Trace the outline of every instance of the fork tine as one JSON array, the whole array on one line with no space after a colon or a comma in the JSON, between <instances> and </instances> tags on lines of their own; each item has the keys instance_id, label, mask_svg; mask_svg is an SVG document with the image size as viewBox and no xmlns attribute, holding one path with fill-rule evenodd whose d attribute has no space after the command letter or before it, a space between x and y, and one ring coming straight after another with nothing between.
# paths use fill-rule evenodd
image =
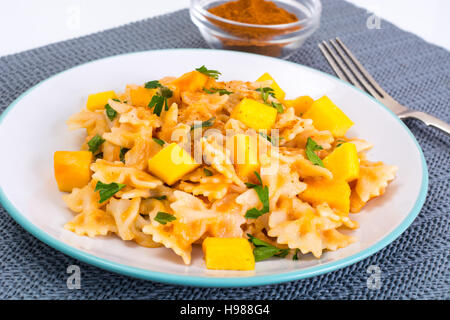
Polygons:
<instances>
[{"instance_id":1,"label":"fork tine","mask_svg":"<svg viewBox=\"0 0 450 320\"><path fill-rule=\"evenodd\" d=\"M334 65L333 70L336 70L335 71L339 78L352 84L360 89L364 91L366 91L355 78L348 68L345 66L344 62L339 55L340 54L335 53L327 43L326 41L322 41L322 43L323 47L329 52L327 52L332 59L331 60L333 61ZM329 59L326 60L330 61Z\"/></svg>"},{"instance_id":2,"label":"fork tine","mask_svg":"<svg viewBox=\"0 0 450 320\"><path fill-rule=\"evenodd\" d=\"M357 70L346 54L333 40L329 40L329 41L337 53L344 61L346 66L351 70L350 72L355 76L357 80L364 88L364 90L374 97L378 99L382 98L378 92L372 88L370 84L368 83L367 82L363 75Z\"/></svg>"},{"instance_id":3,"label":"fork tine","mask_svg":"<svg viewBox=\"0 0 450 320\"><path fill-rule=\"evenodd\" d=\"M339 78L345 81L349 81L348 80L344 74L342 73L340 69L335 62L328 52L322 44L318 44L319 48L334 71Z\"/></svg>"},{"instance_id":4,"label":"fork tine","mask_svg":"<svg viewBox=\"0 0 450 320\"><path fill-rule=\"evenodd\" d=\"M341 39L337 37L336 42L340 45L352 62L359 70L361 74L365 77L370 85L379 93L382 98L386 98L390 96L378 85L378 84L368 72L362 65L359 61L348 48L342 41Z\"/></svg>"}]
</instances>

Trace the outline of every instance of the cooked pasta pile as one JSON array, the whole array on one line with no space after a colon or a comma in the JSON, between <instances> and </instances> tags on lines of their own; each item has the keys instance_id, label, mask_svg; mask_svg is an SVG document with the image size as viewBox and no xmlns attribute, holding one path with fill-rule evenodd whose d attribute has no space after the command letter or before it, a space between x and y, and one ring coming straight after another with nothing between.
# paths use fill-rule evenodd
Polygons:
<instances>
[{"instance_id":1,"label":"cooked pasta pile","mask_svg":"<svg viewBox=\"0 0 450 320\"><path fill-rule=\"evenodd\" d=\"M59 189L70 192L62 197L67 205L77 215L64 227L79 235L92 237L115 234L122 239L150 248L164 246L173 250L187 264L191 264L191 252L193 244L202 244L207 237L250 239L256 262L271 257L290 257L297 261L300 254L312 253L318 259L325 250L336 250L347 246L357 239L342 230L359 228L348 213L358 213L368 201L383 194L389 182L395 178L396 167L367 160L366 153L373 145L361 139L345 137L345 133L352 123L326 96L313 102L308 96L286 101L283 91L267 73L255 82L236 81L222 82L218 80L220 73L203 66L178 78L168 77L141 85L128 85L123 95L110 91L89 96L87 107L68 119L70 129L86 128L87 135L80 152L55 152L55 173ZM174 154L182 161L174 161Z\"/></svg>"}]
</instances>

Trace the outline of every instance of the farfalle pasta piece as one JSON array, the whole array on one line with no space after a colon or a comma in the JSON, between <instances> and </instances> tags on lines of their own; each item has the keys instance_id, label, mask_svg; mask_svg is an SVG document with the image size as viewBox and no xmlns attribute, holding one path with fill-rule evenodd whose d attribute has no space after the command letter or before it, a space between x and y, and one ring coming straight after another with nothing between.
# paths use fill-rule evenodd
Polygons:
<instances>
[{"instance_id":1,"label":"farfalle pasta piece","mask_svg":"<svg viewBox=\"0 0 450 320\"><path fill-rule=\"evenodd\" d=\"M65 224L64 228L73 232L79 235L86 235L90 237L94 237L100 235L106 235L110 232L116 232L116 227L114 219L112 216L103 210L99 209L99 194L95 191L91 183L82 188L74 188L71 193L63 196L63 199L69 208L73 211L79 213L73 220Z\"/></svg>"},{"instance_id":2,"label":"farfalle pasta piece","mask_svg":"<svg viewBox=\"0 0 450 320\"><path fill-rule=\"evenodd\" d=\"M343 224L339 219L334 220L332 216L321 214L307 205L302 205L301 201L297 198L291 199L287 198L283 198L279 208L270 213L268 235L277 238L277 242L281 244L286 244L292 249L298 248L304 254L311 252L315 257L320 258L324 249L331 250L335 250L354 242L355 238L341 233L336 229Z\"/></svg>"},{"instance_id":3,"label":"farfalle pasta piece","mask_svg":"<svg viewBox=\"0 0 450 320\"><path fill-rule=\"evenodd\" d=\"M292 140L298 135L303 132L307 128L312 125L312 119L304 119L296 116L294 108L288 108L279 116L275 124L274 128L279 130L279 135L283 144Z\"/></svg>"},{"instance_id":4,"label":"farfalle pasta piece","mask_svg":"<svg viewBox=\"0 0 450 320\"><path fill-rule=\"evenodd\" d=\"M92 176L93 179L105 183L120 183L137 188L146 189L153 189L163 184L159 179L158 179L145 172L135 168L127 167L121 162L109 162L99 159L91 165L91 169L94 173Z\"/></svg>"},{"instance_id":5,"label":"farfalle pasta piece","mask_svg":"<svg viewBox=\"0 0 450 320\"><path fill-rule=\"evenodd\" d=\"M227 178L232 180L237 186L241 187L245 187L245 185L241 179L237 175L233 165L230 159L230 153L228 149L221 147L215 142L215 138L211 135L210 137L201 139L203 154L205 161L211 165L215 169L222 174Z\"/></svg>"},{"instance_id":6,"label":"farfalle pasta piece","mask_svg":"<svg viewBox=\"0 0 450 320\"><path fill-rule=\"evenodd\" d=\"M163 245L154 241L152 236L144 233L142 230L143 227L148 224L147 220L140 216L138 216L133 226L132 227L133 237L133 241L135 241L138 245L149 248L155 248L160 247Z\"/></svg>"},{"instance_id":7,"label":"farfalle pasta piece","mask_svg":"<svg viewBox=\"0 0 450 320\"><path fill-rule=\"evenodd\" d=\"M302 192L306 189L306 184L300 181L300 178L297 172L293 172L290 167L286 164L279 164L278 169L274 171L270 170L264 170L264 167L262 168L261 173L261 177L264 185L268 186L269 192L269 197L270 207L274 207L281 196L285 196L290 198L294 197Z\"/></svg>"},{"instance_id":8,"label":"farfalle pasta piece","mask_svg":"<svg viewBox=\"0 0 450 320\"><path fill-rule=\"evenodd\" d=\"M222 109L228 99L228 95L205 94L201 92L195 92L183 91L182 96L183 105L181 109L180 107L179 114L180 122L191 124L195 121L204 121L211 118L218 112Z\"/></svg>"},{"instance_id":9,"label":"farfalle pasta piece","mask_svg":"<svg viewBox=\"0 0 450 320\"><path fill-rule=\"evenodd\" d=\"M67 124L71 130L79 129L81 128L85 128L87 132L88 136L94 136L97 134L102 135L110 130L106 117L103 112L96 112L87 110L83 110L78 113L73 115L67 120Z\"/></svg>"},{"instance_id":10,"label":"farfalle pasta piece","mask_svg":"<svg viewBox=\"0 0 450 320\"><path fill-rule=\"evenodd\" d=\"M383 162L379 162L361 161L360 166L360 175L357 181L354 189L361 201L366 202L372 198L379 196L384 193L385 189L389 182L393 180L398 169L396 166L385 165Z\"/></svg>"},{"instance_id":11,"label":"farfalle pasta piece","mask_svg":"<svg viewBox=\"0 0 450 320\"><path fill-rule=\"evenodd\" d=\"M125 155L125 162L126 166L135 168L141 170L146 170L148 166L148 159L149 159L162 149L162 147L152 139L142 138L137 138L134 145Z\"/></svg>"},{"instance_id":12,"label":"farfalle pasta piece","mask_svg":"<svg viewBox=\"0 0 450 320\"><path fill-rule=\"evenodd\" d=\"M106 211L112 215L116 223L117 229L117 233L122 240L131 240L134 238L133 227L136 219L139 214L140 202L140 198L135 198L131 200L123 199L116 199L112 198L109 202L106 207Z\"/></svg>"},{"instance_id":13,"label":"farfalle pasta piece","mask_svg":"<svg viewBox=\"0 0 450 320\"><path fill-rule=\"evenodd\" d=\"M157 115L152 113L151 109L140 107L136 107L138 108L133 108L129 111L120 115L119 122L122 124L130 124L134 126L142 126L155 128L159 128L161 125L161 119Z\"/></svg>"},{"instance_id":14,"label":"farfalle pasta piece","mask_svg":"<svg viewBox=\"0 0 450 320\"><path fill-rule=\"evenodd\" d=\"M163 115L163 120L164 126L162 126L160 131L159 134L159 138L163 140L164 141L172 141L172 133L173 131L176 127L178 123L178 105L174 102L170 107L168 111Z\"/></svg>"},{"instance_id":15,"label":"farfalle pasta piece","mask_svg":"<svg viewBox=\"0 0 450 320\"><path fill-rule=\"evenodd\" d=\"M99 209L93 209L93 210L80 213L71 221L65 224L64 228L81 236L87 236L91 237L100 236L104 236L111 232L114 233L117 231L114 218L109 214L103 210Z\"/></svg>"},{"instance_id":16,"label":"farfalle pasta piece","mask_svg":"<svg viewBox=\"0 0 450 320\"><path fill-rule=\"evenodd\" d=\"M236 212L220 213L214 209L208 209L205 203L197 197L181 191L175 191L174 195L176 199L170 206L172 212L176 219L164 225L154 221L154 217L150 215L151 223L143 227L143 232L152 235L154 241L162 243L166 247L171 248L174 252L182 257L185 264L190 264L191 256L192 244L207 234L213 236L232 237L236 235L236 232L245 221L241 214ZM241 229L239 235L243 235Z\"/></svg>"},{"instance_id":17,"label":"farfalle pasta piece","mask_svg":"<svg viewBox=\"0 0 450 320\"><path fill-rule=\"evenodd\" d=\"M120 160L120 147L108 141L106 141L101 145L102 149L103 159L111 162Z\"/></svg>"}]
</instances>

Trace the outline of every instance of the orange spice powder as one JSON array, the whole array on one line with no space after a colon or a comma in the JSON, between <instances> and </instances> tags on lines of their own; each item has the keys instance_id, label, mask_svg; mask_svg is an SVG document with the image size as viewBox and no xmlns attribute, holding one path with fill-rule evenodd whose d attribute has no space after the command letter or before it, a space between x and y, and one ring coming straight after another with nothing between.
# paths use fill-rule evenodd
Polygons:
<instances>
[{"instance_id":1,"label":"orange spice powder","mask_svg":"<svg viewBox=\"0 0 450 320\"><path fill-rule=\"evenodd\" d=\"M217 16L225 19L243 23L259 25L261 27L248 27L233 25L210 17L209 20L219 26L225 31L235 37L235 39L220 39L225 49L239 50L273 56L279 56L282 50L283 45L279 45L267 43L270 40L279 35L298 30L298 26L282 30L276 29L264 28L265 25L275 25L292 23L299 20L296 15L276 5L274 2L262 0L239 0L235 1L230 1L207 10Z\"/></svg>"},{"instance_id":2,"label":"orange spice powder","mask_svg":"<svg viewBox=\"0 0 450 320\"><path fill-rule=\"evenodd\" d=\"M222 18L239 22L252 24L265 25L271 25L291 23L299 20L295 15L282 8L278 7L275 3L263 0L238 0L225 3L210 9L208 11Z\"/></svg>"}]
</instances>

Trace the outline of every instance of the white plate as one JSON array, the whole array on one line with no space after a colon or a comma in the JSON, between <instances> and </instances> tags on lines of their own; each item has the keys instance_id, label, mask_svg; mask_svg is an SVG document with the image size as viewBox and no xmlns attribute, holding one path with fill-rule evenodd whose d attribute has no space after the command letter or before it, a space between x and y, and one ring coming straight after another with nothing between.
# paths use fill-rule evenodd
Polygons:
<instances>
[{"instance_id":1,"label":"white plate","mask_svg":"<svg viewBox=\"0 0 450 320\"><path fill-rule=\"evenodd\" d=\"M243 286L267 284L303 278L331 271L356 262L378 251L398 237L411 223L420 210L425 198L428 181L426 165L421 149L407 127L391 112L366 94L327 74L293 63L268 57L238 52L196 49L174 49L126 54L91 62L63 72L44 81L21 95L0 117L0 148L3 152L0 158L0 200L11 216L36 237L58 250L83 261L109 270L137 277L169 283L203 286ZM319 261L308 254L297 261L285 259L273 259L257 263L255 272L221 271L211 271L206 269L199 249L194 249L192 266L185 266L180 258L166 248L149 249L121 240L113 236L93 239L76 235L63 229L63 225L74 217L62 200L53 175L53 153L57 150L78 150L84 135L83 130L69 131L65 123L69 116L83 109L88 94L108 90L123 91L126 84L138 84L168 75L179 75L202 65L222 71L224 80L240 79L252 81L265 72L270 72L289 96L308 95L317 98L326 94L356 123L347 134L365 139L376 145L369 153L369 158L399 167L397 178L387 189L383 196L372 201L358 214L351 217L360 223L360 228L352 233L360 241L336 252L326 252Z\"/></svg>"}]
</instances>

